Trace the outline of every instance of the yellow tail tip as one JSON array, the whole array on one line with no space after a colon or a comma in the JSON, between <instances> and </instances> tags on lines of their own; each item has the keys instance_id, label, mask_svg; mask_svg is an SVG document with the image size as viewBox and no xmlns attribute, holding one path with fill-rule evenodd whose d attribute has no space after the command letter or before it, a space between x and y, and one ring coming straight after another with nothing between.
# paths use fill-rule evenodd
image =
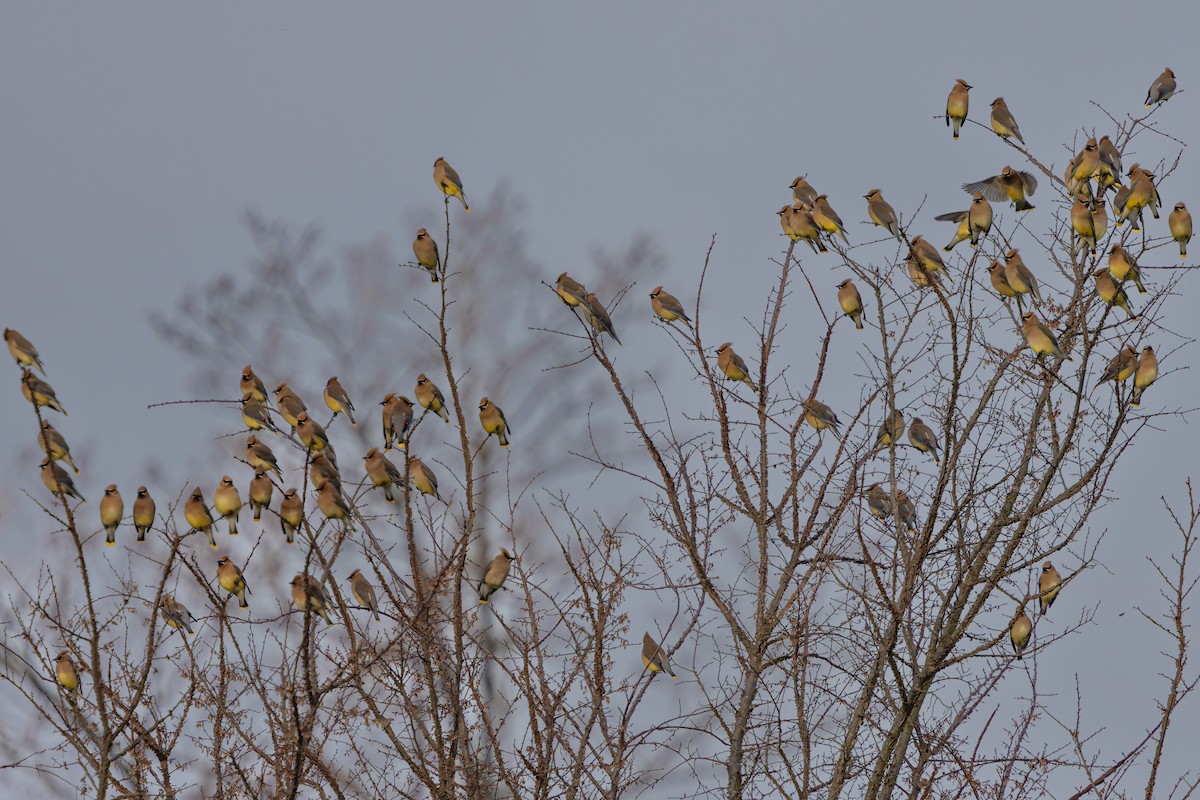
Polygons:
<instances>
[{"instance_id":1,"label":"yellow tail tip","mask_svg":"<svg viewBox=\"0 0 1200 800\"><path fill-rule=\"evenodd\" d=\"M106 540L105 544L110 547L115 546L117 542L113 541L108 541Z\"/></svg>"},{"instance_id":2,"label":"yellow tail tip","mask_svg":"<svg viewBox=\"0 0 1200 800\"><path fill-rule=\"evenodd\" d=\"M488 604L488 600L484 598L480 598L480 604L482 605L486 605Z\"/></svg>"}]
</instances>

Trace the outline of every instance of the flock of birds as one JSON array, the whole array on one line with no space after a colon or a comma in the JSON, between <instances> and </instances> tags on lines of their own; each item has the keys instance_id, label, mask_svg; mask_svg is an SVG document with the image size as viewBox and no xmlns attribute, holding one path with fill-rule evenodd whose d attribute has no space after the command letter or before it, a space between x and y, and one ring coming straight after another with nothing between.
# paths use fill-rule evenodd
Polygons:
<instances>
[{"instance_id":1,"label":"flock of birds","mask_svg":"<svg viewBox=\"0 0 1200 800\"><path fill-rule=\"evenodd\" d=\"M283 474L269 445L257 436L263 430L281 434L271 416L278 413L305 450L317 508L327 520L349 525L353 512L345 496L336 454L327 433L309 414L306 403L284 382L275 387L273 409L263 382L247 364L240 379L242 421L249 430L243 460L255 471L246 495L255 521L260 521ZM1124 174L1120 153L1108 136L1089 140L1064 172L1064 183L1074 199L1071 216L1073 254L1087 248L1093 257L1109 223L1104 193L1111 187L1117 226L1129 221L1140 232L1145 207L1158 219L1161 202L1153 174L1135 163ZM406 449L416 409L408 397L390 393L381 401L383 448L371 447L363 458L367 478L393 503L395 487L408 485L442 503L435 473ZM1016 212L1028 211L1038 183L1032 174L1007 166L998 174L963 186L973 196L968 209L935 217L958 226L944 253L967 239L974 248L991 230L994 202L1012 202ZM991 284L1002 298L1017 300L1024 338L1036 356L1069 360L1052 329L1023 305L1026 296L1041 303L1040 286L1015 247L988 268ZM844 224L825 196L800 176L790 185L794 202L778 211L783 232L794 242L804 242L816 253L826 253L836 237L849 244ZM935 247L919 235L907 240L897 215L878 188L865 194L868 217L907 247L906 270L915 286L940 290L948 280L944 259ZM243 500L231 476L225 475L213 493L211 509L196 486L183 506L189 532L205 532L212 548L218 547L212 529L223 519L231 536L236 536ZM21 370L22 395L36 406L67 414L51 386L33 373L47 374L37 348L17 331L5 328L3 338ZM44 418L37 439L45 458L40 464L43 484L52 493L86 502L60 461L79 473L65 438ZM1146 294L1135 257L1119 244L1112 245L1106 266L1093 274L1100 299L1135 316L1124 287L1126 280ZM1154 349L1126 346L1109 362L1100 382L1134 380L1133 407L1158 376ZM583 314L596 332L620 343L612 319L598 297L564 271L553 288L565 304ZM904 490L889 491L876 482L864 492L869 513L882 520L895 516L911 533L916 531L916 506ZM330 598L318 578L301 572L290 581L292 601L299 611L320 615L329 625ZM106 545L114 545L126 510L116 484L106 486L99 510ZM304 499L294 487L283 490L277 513L286 541L291 544L304 519ZM477 586L481 604L503 587L515 556L504 548L486 567ZM227 555L217 559L217 583L246 609L250 583ZM726 341L717 348L717 365L727 379L760 391L743 359ZM511 429L501 408L484 396L478 404L481 429L507 448ZM436 285L443 276L437 242L421 227L413 243L414 256ZM419 374L413 395L422 409L451 424L443 393L425 374ZM968 115L970 84L959 79L948 96L945 119L956 140ZM138 487L130 518L139 543L156 522L156 504L145 486ZM442 157L434 162L434 179L447 204L454 197L470 212L460 176ZM666 323L692 323L682 303L658 285L649 295L653 313ZM840 420L830 407L811 397L803 403L804 418L814 429L840 437ZM343 414L353 426L355 405L336 375L328 380L322 396L334 419ZM1023 143L1018 124L1002 97L991 103L991 126L996 135ZM172 595L163 595L159 610L167 626L193 634L194 616ZM1194 228L1186 205L1180 201L1168 217L1169 230L1183 258ZM918 417L907 426L910 445L941 463L936 433ZM861 331L864 308L859 291L849 278L836 285L839 306ZM1039 613L1046 614L1062 587L1062 577L1048 560L1039 575ZM352 597L379 621L376 591L359 569L348 575ZM646 632L641 657L646 669L675 677L662 647ZM1011 643L1018 659L1030 640L1033 626L1022 604L1010 627ZM899 441L907 423L897 409L881 425L874 447L888 447ZM1176 90L1175 74L1168 68L1150 85L1146 107L1168 100ZM79 673L67 649L56 658L56 679L68 692L79 688ZM406 475L384 454L394 448L405 453Z\"/></svg>"}]
</instances>

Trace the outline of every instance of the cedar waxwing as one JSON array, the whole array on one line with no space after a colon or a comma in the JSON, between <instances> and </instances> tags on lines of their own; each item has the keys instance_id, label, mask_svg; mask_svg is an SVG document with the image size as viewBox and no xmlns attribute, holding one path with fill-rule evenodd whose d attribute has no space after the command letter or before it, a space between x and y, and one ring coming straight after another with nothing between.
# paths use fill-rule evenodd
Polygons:
<instances>
[{"instance_id":1,"label":"cedar waxwing","mask_svg":"<svg viewBox=\"0 0 1200 800\"><path fill-rule=\"evenodd\" d=\"M1130 182L1129 191L1125 196L1118 213L1118 225L1131 218L1135 218L1133 229L1136 232L1141 230L1141 210L1149 206L1155 218L1159 217L1157 209L1158 193L1154 183L1153 176L1143 170L1136 163L1129 171Z\"/></svg>"},{"instance_id":2,"label":"cedar waxwing","mask_svg":"<svg viewBox=\"0 0 1200 800\"><path fill-rule=\"evenodd\" d=\"M1100 162L1098 172L1100 176L1099 183L1101 191L1111 186L1121 186L1120 177L1123 173L1121 157L1120 153L1107 134L1100 139L1098 146L1098 153Z\"/></svg>"},{"instance_id":3,"label":"cedar waxwing","mask_svg":"<svg viewBox=\"0 0 1200 800\"><path fill-rule=\"evenodd\" d=\"M841 434L839 428L841 422L830 407L814 399L803 401L804 418L812 427L818 431L829 429L837 439L841 439Z\"/></svg>"},{"instance_id":4,"label":"cedar waxwing","mask_svg":"<svg viewBox=\"0 0 1200 800\"><path fill-rule=\"evenodd\" d=\"M296 433L305 447L314 452L324 452L332 450L327 434L321 426L309 417L307 411L300 411L297 417Z\"/></svg>"},{"instance_id":5,"label":"cedar waxwing","mask_svg":"<svg viewBox=\"0 0 1200 800\"><path fill-rule=\"evenodd\" d=\"M1091 212L1091 200L1081 194L1076 194L1074 202L1070 212L1070 217L1072 228L1080 243L1086 244L1092 255L1095 255L1098 235L1095 229L1093 216ZM1072 253L1077 252L1078 247L1072 246Z\"/></svg>"},{"instance_id":6,"label":"cedar waxwing","mask_svg":"<svg viewBox=\"0 0 1200 800\"><path fill-rule=\"evenodd\" d=\"M447 163L443 157L439 157L434 164L434 183L444 192L447 204L450 197L458 197L464 207L465 212L469 213L470 208L464 193L462 182L457 172Z\"/></svg>"},{"instance_id":7,"label":"cedar waxwing","mask_svg":"<svg viewBox=\"0 0 1200 800\"><path fill-rule=\"evenodd\" d=\"M1051 329L1043 323L1031 310L1022 314L1022 332L1029 346L1039 358L1045 355L1052 355L1062 360L1070 361L1074 360L1060 349L1057 338Z\"/></svg>"},{"instance_id":8,"label":"cedar waxwing","mask_svg":"<svg viewBox=\"0 0 1200 800\"><path fill-rule=\"evenodd\" d=\"M276 406L280 414L292 429L297 428L299 414L306 411L307 407L303 400L293 392L287 383L280 383L274 391L276 398Z\"/></svg>"},{"instance_id":9,"label":"cedar waxwing","mask_svg":"<svg viewBox=\"0 0 1200 800\"><path fill-rule=\"evenodd\" d=\"M367 474L373 485L384 489L385 498L388 503L394 502L393 486L401 481L401 476L397 467L376 448L372 447L364 457Z\"/></svg>"},{"instance_id":10,"label":"cedar waxwing","mask_svg":"<svg viewBox=\"0 0 1200 800\"><path fill-rule=\"evenodd\" d=\"M299 529L303 521L303 498L295 488L288 488L281 499L279 514L281 523L281 530L285 534L287 543L291 545L294 541L294 535Z\"/></svg>"},{"instance_id":11,"label":"cedar waxwing","mask_svg":"<svg viewBox=\"0 0 1200 800\"><path fill-rule=\"evenodd\" d=\"M441 390L427 378L422 372L418 377L414 392L417 401L424 409L434 412L448 424L450 424L450 419Z\"/></svg>"},{"instance_id":12,"label":"cedar waxwing","mask_svg":"<svg viewBox=\"0 0 1200 800\"><path fill-rule=\"evenodd\" d=\"M877 482L867 487L865 495L869 512L876 518L885 519L892 515L892 499L889 492L882 488L882 484Z\"/></svg>"},{"instance_id":13,"label":"cedar waxwing","mask_svg":"<svg viewBox=\"0 0 1200 800\"><path fill-rule=\"evenodd\" d=\"M570 277L567 272L562 272L556 281L555 290L562 301L571 307L587 307L587 291L584 286Z\"/></svg>"},{"instance_id":14,"label":"cedar waxwing","mask_svg":"<svg viewBox=\"0 0 1200 800\"><path fill-rule=\"evenodd\" d=\"M1036 192L1037 179L1029 172L1015 170L1010 166L1005 166L999 174L978 181L963 184L962 188L972 195L981 194L989 200L999 202L1012 201L1017 212L1030 210L1035 207L1026 199Z\"/></svg>"},{"instance_id":15,"label":"cedar waxwing","mask_svg":"<svg viewBox=\"0 0 1200 800\"><path fill-rule=\"evenodd\" d=\"M1076 157L1075 168L1071 171L1067 186L1068 190L1073 194L1077 193L1082 185L1087 183L1098 171L1100 164L1097 139L1092 138L1086 141L1085 147Z\"/></svg>"},{"instance_id":16,"label":"cedar waxwing","mask_svg":"<svg viewBox=\"0 0 1200 800\"><path fill-rule=\"evenodd\" d=\"M913 283L920 288L928 287L933 284L940 285L941 281L940 277L935 273L928 273L919 264L915 256L910 250L906 257L905 264L908 274Z\"/></svg>"},{"instance_id":17,"label":"cedar waxwing","mask_svg":"<svg viewBox=\"0 0 1200 800\"><path fill-rule=\"evenodd\" d=\"M254 469L272 473L281 478L281 474L276 457L270 447L265 443L258 440L256 436L252 434L246 439L245 458L246 462Z\"/></svg>"},{"instance_id":18,"label":"cedar waxwing","mask_svg":"<svg viewBox=\"0 0 1200 800\"><path fill-rule=\"evenodd\" d=\"M905 242L899 225L897 216L892 206L885 200L878 188L870 190L864 197L868 200L868 213L872 221L878 226L882 227L889 232L900 242Z\"/></svg>"},{"instance_id":19,"label":"cedar waxwing","mask_svg":"<svg viewBox=\"0 0 1200 800\"><path fill-rule=\"evenodd\" d=\"M383 406L382 417L385 450L391 450L393 446L402 449L406 447L409 430L413 420L414 411L411 402L405 397L389 393L379 405Z\"/></svg>"},{"instance_id":20,"label":"cedar waxwing","mask_svg":"<svg viewBox=\"0 0 1200 800\"><path fill-rule=\"evenodd\" d=\"M913 255L916 259L918 265L932 278L934 283L939 284L943 281L948 281L948 276L943 259L935 247L918 235L911 240L910 245Z\"/></svg>"},{"instance_id":21,"label":"cedar waxwing","mask_svg":"<svg viewBox=\"0 0 1200 800\"><path fill-rule=\"evenodd\" d=\"M746 364L742 358L733 351L731 342L725 342L717 348L718 360L718 366L726 376L727 380L744 382L757 394L758 388L751 378Z\"/></svg>"},{"instance_id":22,"label":"cedar waxwing","mask_svg":"<svg viewBox=\"0 0 1200 800\"><path fill-rule=\"evenodd\" d=\"M427 269L431 277L431 282L437 284L439 280L440 258L436 241L430 236L425 228L420 228L413 243L413 251L419 265Z\"/></svg>"},{"instance_id":23,"label":"cedar waxwing","mask_svg":"<svg viewBox=\"0 0 1200 800\"><path fill-rule=\"evenodd\" d=\"M44 365L35 347L23 336L16 330L5 328L3 332L3 337L10 353L19 367L34 367L45 376Z\"/></svg>"},{"instance_id":24,"label":"cedar waxwing","mask_svg":"<svg viewBox=\"0 0 1200 800\"><path fill-rule=\"evenodd\" d=\"M905 429L905 419L903 413L898 409L894 409L881 423L873 449L879 449L893 444L898 441Z\"/></svg>"},{"instance_id":25,"label":"cedar waxwing","mask_svg":"<svg viewBox=\"0 0 1200 800\"><path fill-rule=\"evenodd\" d=\"M110 484L105 488L103 497L99 505L100 516L102 524L106 532L105 545L110 546L116 545L116 532L124 515L124 507L123 500L115 484Z\"/></svg>"},{"instance_id":26,"label":"cedar waxwing","mask_svg":"<svg viewBox=\"0 0 1200 800\"><path fill-rule=\"evenodd\" d=\"M1032 623L1025 610L1021 608L1011 624L1010 629L1010 637L1013 649L1017 659L1021 660L1023 651L1027 646L1030 640L1032 632Z\"/></svg>"},{"instance_id":27,"label":"cedar waxwing","mask_svg":"<svg viewBox=\"0 0 1200 800\"><path fill-rule=\"evenodd\" d=\"M478 588L481 604L487 604L494 593L502 588L509 574L514 557L506 548L501 548L500 553L489 562L479 583Z\"/></svg>"},{"instance_id":28,"label":"cedar waxwing","mask_svg":"<svg viewBox=\"0 0 1200 800\"><path fill-rule=\"evenodd\" d=\"M1187 244L1193 234L1193 225L1190 213L1182 201L1176 204L1168 219L1170 232L1173 238L1179 245L1181 258L1187 258Z\"/></svg>"},{"instance_id":29,"label":"cedar waxwing","mask_svg":"<svg viewBox=\"0 0 1200 800\"><path fill-rule=\"evenodd\" d=\"M798 205L802 204L811 206L816 202L817 194L816 190L806 181L805 177L798 177L789 185L792 190L794 203Z\"/></svg>"},{"instance_id":30,"label":"cedar waxwing","mask_svg":"<svg viewBox=\"0 0 1200 800\"><path fill-rule=\"evenodd\" d=\"M360 570L356 569L349 576L352 595L358 604L370 610L376 622L380 622L380 616L378 608L378 603L375 590L368 580L364 577Z\"/></svg>"},{"instance_id":31,"label":"cedar waxwing","mask_svg":"<svg viewBox=\"0 0 1200 800\"><path fill-rule=\"evenodd\" d=\"M1138 361L1134 379L1134 390L1129 404L1134 407L1140 406L1142 395L1147 388L1156 381L1158 374L1158 362L1152 347L1146 346L1142 351Z\"/></svg>"},{"instance_id":32,"label":"cedar waxwing","mask_svg":"<svg viewBox=\"0 0 1200 800\"><path fill-rule=\"evenodd\" d=\"M969 89L974 88L962 79L958 79L948 96L945 117L946 123L949 127L953 122L953 139L958 140L961 124L967 119L969 103Z\"/></svg>"},{"instance_id":33,"label":"cedar waxwing","mask_svg":"<svg viewBox=\"0 0 1200 800\"><path fill-rule=\"evenodd\" d=\"M837 285L838 293L838 302L845 315L853 321L857 330L865 329L862 322L863 310L862 300L858 290L850 279L846 279Z\"/></svg>"},{"instance_id":34,"label":"cedar waxwing","mask_svg":"<svg viewBox=\"0 0 1200 800\"><path fill-rule=\"evenodd\" d=\"M317 454L310 460L310 478L313 488L319 491L328 483L333 483L340 492L342 485L340 473L335 465L322 454Z\"/></svg>"},{"instance_id":35,"label":"cedar waxwing","mask_svg":"<svg viewBox=\"0 0 1200 800\"><path fill-rule=\"evenodd\" d=\"M897 500L899 507L898 519L909 534L917 535L917 514L915 504L911 499L903 490L897 491Z\"/></svg>"},{"instance_id":36,"label":"cedar waxwing","mask_svg":"<svg viewBox=\"0 0 1200 800\"><path fill-rule=\"evenodd\" d=\"M237 522L243 503L231 477L226 475L221 478L220 484L214 492L214 509L220 517L226 518L229 536L238 536Z\"/></svg>"},{"instance_id":37,"label":"cedar waxwing","mask_svg":"<svg viewBox=\"0 0 1200 800\"><path fill-rule=\"evenodd\" d=\"M66 410L57 399L54 389L47 383L39 379L29 369L24 369L22 374L21 383L22 393L26 400L38 407L47 407L57 411L68 417Z\"/></svg>"},{"instance_id":38,"label":"cedar waxwing","mask_svg":"<svg viewBox=\"0 0 1200 800\"><path fill-rule=\"evenodd\" d=\"M76 475L81 473L70 454L68 445L65 439L52 425L48 420L43 420L38 436L38 444L43 453L54 460L66 462L73 470Z\"/></svg>"},{"instance_id":39,"label":"cedar waxwing","mask_svg":"<svg viewBox=\"0 0 1200 800\"><path fill-rule=\"evenodd\" d=\"M1092 219L1092 227L1097 240L1102 239L1107 231L1108 222L1107 211L1107 207L1102 199L1094 199L1090 202L1089 207Z\"/></svg>"},{"instance_id":40,"label":"cedar waxwing","mask_svg":"<svg viewBox=\"0 0 1200 800\"><path fill-rule=\"evenodd\" d=\"M1012 248L1006 252L1004 274L1009 285L1018 295L1029 294L1038 302L1042 302L1039 285L1036 279L1024 263L1017 248Z\"/></svg>"},{"instance_id":41,"label":"cedar waxwing","mask_svg":"<svg viewBox=\"0 0 1200 800\"><path fill-rule=\"evenodd\" d=\"M328 380L323 393L323 397L326 405L333 412L334 418L340 413L345 413L352 426L357 426L353 416L354 406L348 395L340 383L337 376L333 376Z\"/></svg>"},{"instance_id":42,"label":"cedar waxwing","mask_svg":"<svg viewBox=\"0 0 1200 800\"><path fill-rule=\"evenodd\" d=\"M50 458L46 458L40 464L42 481L48 490L55 494L76 498L85 503L86 501L76 488L69 474Z\"/></svg>"},{"instance_id":43,"label":"cedar waxwing","mask_svg":"<svg viewBox=\"0 0 1200 800\"><path fill-rule=\"evenodd\" d=\"M678 678L670 668L666 653L652 637L646 632L643 639L642 660L644 667L652 673L667 673L673 680Z\"/></svg>"},{"instance_id":44,"label":"cedar waxwing","mask_svg":"<svg viewBox=\"0 0 1200 800\"><path fill-rule=\"evenodd\" d=\"M1109 381L1120 383L1125 381L1132 376L1136 368L1138 355L1135 349L1127 343L1110 361L1097 384L1097 386Z\"/></svg>"},{"instance_id":45,"label":"cedar waxwing","mask_svg":"<svg viewBox=\"0 0 1200 800\"><path fill-rule=\"evenodd\" d=\"M952 222L958 224L953 239L943 248L943 252L951 252L957 244L971 237L970 224L969 218L970 214L970 209L965 211L951 212L935 216L935 220L940 221Z\"/></svg>"},{"instance_id":46,"label":"cedar waxwing","mask_svg":"<svg viewBox=\"0 0 1200 800\"><path fill-rule=\"evenodd\" d=\"M1006 140L1010 137L1015 137L1024 147L1025 143L1021 136L1018 126L1003 97L998 97L991 103L991 115L990 120L993 131L998 135Z\"/></svg>"},{"instance_id":47,"label":"cedar waxwing","mask_svg":"<svg viewBox=\"0 0 1200 800\"><path fill-rule=\"evenodd\" d=\"M440 496L438 489L438 482L436 476L431 469L418 458L410 457L408 463L408 475L412 482L412 485L424 494L429 495L441 502L445 502Z\"/></svg>"},{"instance_id":48,"label":"cedar waxwing","mask_svg":"<svg viewBox=\"0 0 1200 800\"><path fill-rule=\"evenodd\" d=\"M1039 615L1045 615L1053 604L1061 589L1062 580L1060 575L1050 561L1046 561L1043 565L1039 580Z\"/></svg>"},{"instance_id":49,"label":"cedar waxwing","mask_svg":"<svg viewBox=\"0 0 1200 800\"><path fill-rule=\"evenodd\" d=\"M185 519L193 531L206 532L211 546L215 549L217 545L212 531L214 520L203 499L202 490L196 486L189 498L185 503Z\"/></svg>"},{"instance_id":50,"label":"cedar waxwing","mask_svg":"<svg viewBox=\"0 0 1200 800\"><path fill-rule=\"evenodd\" d=\"M156 504L145 486L138 486L133 508L133 522L137 536L137 541L141 542L145 540L146 533L151 529L155 521L156 513Z\"/></svg>"},{"instance_id":51,"label":"cedar waxwing","mask_svg":"<svg viewBox=\"0 0 1200 800\"><path fill-rule=\"evenodd\" d=\"M257 431L266 428L274 431L274 426L271 422L265 405L248 394L242 398L242 419L248 429Z\"/></svg>"},{"instance_id":52,"label":"cedar waxwing","mask_svg":"<svg viewBox=\"0 0 1200 800\"><path fill-rule=\"evenodd\" d=\"M968 210L968 222L971 239L969 244L973 247L978 247L980 238L988 234L991 228L993 219L993 210L991 206L980 192L973 195L972 203Z\"/></svg>"},{"instance_id":53,"label":"cedar waxwing","mask_svg":"<svg viewBox=\"0 0 1200 800\"><path fill-rule=\"evenodd\" d=\"M494 404L485 396L479 402L479 417L482 426L489 439L492 434L497 436L498 442L501 447L509 446L508 434L511 432L511 428L507 422L502 410Z\"/></svg>"},{"instance_id":54,"label":"cedar waxwing","mask_svg":"<svg viewBox=\"0 0 1200 800\"><path fill-rule=\"evenodd\" d=\"M1131 308L1127 294L1122 286L1117 285L1107 268L1099 268L1094 274L1096 292L1107 305L1120 307L1126 311L1131 319L1136 319L1137 315Z\"/></svg>"},{"instance_id":55,"label":"cedar waxwing","mask_svg":"<svg viewBox=\"0 0 1200 800\"><path fill-rule=\"evenodd\" d=\"M831 237L835 234L839 236L849 245L849 241L844 226L840 218L827 201L827 195L819 194L812 207L812 218L817 227Z\"/></svg>"},{"instance_id":56,"label":"cedar waxwing","mask_svg":"<svg viewBox=\"0 0 1200 800\"><path fill-rule=\"evenodd\" d=\"M159 609L165 624L176 630L185 630L188 635L194 635L194 630L189 622L197 620L185 606L180 603L171 595L165 595L161 598Z\"/></svg>"},{"instance_id":57,"label":"cedar waxwing","mask_svg":"<svg viewBox=\"0 0 1200 800\"><path fill-rule=\"evenodd\" d=\"M69 651L64 650L57 655L55 666L55 675L58 683L69 692L74 692L78 689L80 682L78 672L74 664L69 655Z\"/></svg>"},{"instance_id":58,"label":"cedar waxwing","mask_svg":"<svg viewBox=\"0 0 1200 800\"><path fill-rule=\"evenodd\" d=\"M620 345L621 343L608 313L602 304L593 292L586 292L586 307L589 313L589 320L592 326L597 332L597 340L600 333L607 333Z\"/></svg>"},{"instance_id":59,"label":"cedar waxwing","mask_svg":"<svg viewBox=\"0 0 1200 800\"><path fill-rule=\"evenodd\" d=\"M691 320L680 302L672 295L664 291L662 286L656 286L650 294L652 311L659 318L667 322L672 322L680 320L690 324Z\"/></svg>"},{"instance_id":60,"label":"cedar waxwing","mask_svg":"<svg viewBox=\"0 0 1200 800\"><path fill-rule=\"evenodd\" d=\"M263 470L258 469L249 484L248 497L253 514L253 521L260 522L263 510L268 508L272 498L274 486Z\"/></svg>"},{"instance_id":61,"label":"cedar waxwing","mask_svg":"<svg viewBox=\"0 0 1200 800\"><path fill-rule=\"evenodd\" d=\"M243 398L249 396L260 402L264 402L268 399L264 383L253 371L251 365L247 364L243 370L239 385L240 391Z\"/></svg>"},{"instance_id":62,"label":"cedar waxwing","mask_svg":"<svg viewBox=\"0 0 1200 800\"><path fill-rule=\"evenodd\" d=\"M793 206L789 205L785 205L776 213L780 218L780 224L783 231L793 242L799 241L801 237L796 233L791 224L794 210Z\"/></svg>"},{"instance_id":63,"label":"cedar waxwing","mask_svg":"<svg viewBox=\"0 0 1200 800\"><path fill-rule=\"evenodd\" d=\"M342 492L332 483L328 483L318 492L317 501L318 508L327 520L339 520L346 521L348 526L352 512Z\"/></svg>"},{"instance_id":64,"label":"cedar waxwing","mask_svg":"<svg viewBox=\"0 0 1200 800\"><path fill-rule=\"evenodd\" d=\"M1161 197L1156 187L1156 177L1151 173L1140 166L1140 164L1135 163L1129 170L1128 175L1133 179L1143 178L1149 182L1151 190L1148 198L1147 203L1151 210L1155 219L1159 219L1159 213L1158 209L1162 202Z\"/></svg>"},{"instance_id":65,"label":"cedar waxwing","mask_svg":"<svg viewBox=\"0 0 1200 800\"><path fill-rule=\"evenodd\" d=\"M327 611L329 603L328 598L323 588L318 580L310 576L302 574L296 574L290 583L292 600L299 611L304 612L310 611L321 616L328 625L333 625Z\"/></svg>"},{"instance_id":66,"label":"cedar waxwing","mask_svg":"<svg viewBox=\"0 0 1200 800\"><path fill-rule=\"evenodd\" d=\"M908 436L910 444L919 451L923 453L930 453L934 458L937 465L941 464L937 438L933 430L919 418L914 418L909 428Z\"/></svg>"},{"instance_id":67,"label":"cedar waxwing","mask_svg":"<svg viewBox=\"0 0 1200 800\"><path fill-rule=\"evenodd\" d=\"M1176 90L1176 82L1174 74L1170 68L1166 68L1162 74L1152 83L1148 91L1144 106L1148 108L1155 104L1166 101L1173 95Z\"/></svg>"},{"instance_id":68,"label":"cedar waxwing","mask_svg":"<svg viewBox=\"0 0 1200 800\"><path fill-rule=\"evenodd\" d=\"M998 260L994 260L988 270L989 275L993 288L1006 300L1011 297L1018 298L1019 309L1021 304L1020 294L1014 290L1008 282L1005 273L1005 267Z\"/></svg>"},{"instance_id":69,"label":"cedar waxwing","mask_svg":"<svg viewBox=\"0 0 1200 800\"><path fill-rule=\"evenodd\" d=\"M794 206L784 206L779 213L781 220L781 225L788 236L794 241L805 241L815 253L829 252L827 248L821 240L820 231L813 218L810 206L803 204L798 204Z\"/></svg>"},{"instance_id":70,"label":"cedar waxwing","mask_svg":"<svg viewBox=\"0 0 1200 800\"><path fill-rule=\"evenodd\" d=\"M246 599L246 593L251 591L240 569L232 563L228 556L221 556L217 563L217 576L219 585L228 592L238 598L240 608L249 608L249 604Z\"/></svg>"},{"instance_id":71,"label":"cedar waxwing","mask_svg":"<svg viewBox=\"0 0 1200 800\"><path fill-rule=\"evenodd\" d=\"M1148 292L1142 281L1136 260L1123 246L1116 242L1111 248L1108 263L1108 272L1118 281L1132 280L1140 293L1144 294Z\"/></svg>"}]
</instances>

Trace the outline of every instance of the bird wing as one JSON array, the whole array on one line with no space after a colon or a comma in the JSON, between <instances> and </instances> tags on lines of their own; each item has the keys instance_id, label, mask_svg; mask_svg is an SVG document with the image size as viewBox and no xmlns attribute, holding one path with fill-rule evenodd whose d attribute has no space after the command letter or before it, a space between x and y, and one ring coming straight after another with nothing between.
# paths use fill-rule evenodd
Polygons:
<instances>
[{"instance_id":1,"label":"bird wing","mask_svg":"<svg viewBox=\"0 0 1200 800\"><path fill-rule=\"evenodd\" d=\"M1008 199L1007 194L1001 183L999 174L979 181L963 184L962 188L969 194L981 193L986 198L991 201L1003 202Z\"/></svg>"}]
</instances>

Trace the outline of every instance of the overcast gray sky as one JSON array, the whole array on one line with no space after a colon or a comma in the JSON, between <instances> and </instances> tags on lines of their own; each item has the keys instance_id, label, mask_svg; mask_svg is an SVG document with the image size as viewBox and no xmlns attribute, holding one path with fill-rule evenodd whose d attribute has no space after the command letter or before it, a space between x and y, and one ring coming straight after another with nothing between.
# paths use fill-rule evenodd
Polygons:
<instances>
[{"instance_id":1,"label":"overcast gray sky","mask_svg":"<svg viewBox=\"0 0 1200 800\"><path fill-rule=\"evenodd\" d=\"M938 243L951 232L930 215L966 206L960 183L990 175L1014 158L991 134L972 126L956 143L938 118L955 77L972 82L972 117L984 121L992 97L1005 96L1031 148L1060 172L1079 127L1105 126L1093 99L1119 115L1139 110L1149 82L1169 65L1185 90L1155 120L1185 142L1195 138L1200 112L1195 4L1158 4L1155 12L1126 3L877 4L664 4L615 3L577 4L8 4L0 31L0 153L0 254L4 263L0 321L34 340L71 415L60 427L86 463L81 489L94 498L110 480L132 490L147 459L179 460L210 445L212 415L145 409L146 403L188 397L187 365L148 328L148 310L169 308L187 287L247 262L253 251L239 217L248 208L297 225L318 223L330 251L382 235L405 257L413 232L403 227L406 210L432 202L431 164L441 154L456 166L476 204L506 178L528 199L528 246L549 277L587 262L589 248L650 230L665 250L667 271L640 281L638 290L662 283L690 295L711 234L719 236L710 283L710 341L749 337L741 316L758 316L781 246L777 216L792 178L805 172L841 213L855 242L869 238L862 195L875 186L906 216L929 195L917 229ZM1155 709L1118 698L1133 685L1149 691L1161 664L1131 661L1148 629L1130 610L1155 599L1131 591L1148 572L1143 558L1171 544L1158 496L1179 500L1197 448L1197 429L1176 419L1167 433L1147 431L1120 471L1122 499L1094 520L1112 531L1100 555L1111 573L1096 569L1072 585L1055 609L1101 601L1097 627L1045 656L1043 675L1080 673L1086 691L1107 701L1087 723L1145 727ZM1168 375L1146 396L1149 407L1191 408L1199 395L1195 370L1164 362ZM0 400L5 454L29 447L34 431L13 375ZM1168 207L1181 198L1200 208L1197 163L1187 158L1161 190ZM4 485L42 493L35 463L18 465L6 454ZM1167 303L1167 325L1188 338L1200 333L1200 322L1176 297ZM637 311L617 320L627 345L653 332L636 296ZM0 520L28 519L28 501L12 490L0 494ZM1130 161L1152 162L1175 154L1168 141L1148 138ZM883 264L894 248L880 244L859 256ZM14 560L13 541L28 539L5 526L4 558ZM812 350L811 331L795 324L796 348ZM627 346L621 354L633 371L640 356ZM1033 215L1051 213L1048 190Z\"/></svg>"}]
</instances>

